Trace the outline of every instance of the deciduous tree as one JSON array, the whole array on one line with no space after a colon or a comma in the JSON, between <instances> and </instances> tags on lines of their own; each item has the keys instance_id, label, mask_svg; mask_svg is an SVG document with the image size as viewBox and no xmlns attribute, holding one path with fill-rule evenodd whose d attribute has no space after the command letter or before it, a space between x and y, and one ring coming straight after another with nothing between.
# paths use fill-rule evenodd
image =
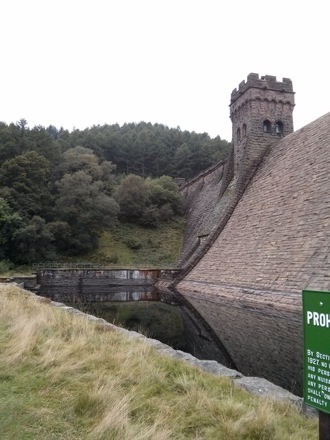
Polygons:
<instances>
[{"instance_id":1,"label":"deciduous tree","mask_svg":"<svg viewBox=\"0 0 330 440\"><path fill-rule=\"evenodd\" d=\"M4 162L0 169L0 196L6 199L10 206L24 218L31 218L35 215L43 215L50 203L51 196L48 187L48 181L50 173L49 161L43 156L34 151L31 151L15 157Z\"/></svg>"}]
</instances>

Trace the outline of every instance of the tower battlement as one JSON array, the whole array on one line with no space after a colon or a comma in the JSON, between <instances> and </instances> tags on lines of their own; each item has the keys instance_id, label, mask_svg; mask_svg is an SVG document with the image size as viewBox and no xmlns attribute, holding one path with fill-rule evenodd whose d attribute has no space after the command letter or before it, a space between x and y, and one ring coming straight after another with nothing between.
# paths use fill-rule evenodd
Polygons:
<instances>
[{"instance_id":1,"label":"tower battlement","mask_svg":"<svg viewBox=\"0 0 330 440\"><path fill-rule=\"evenodd\" d=\"M247 81L243 80L239 85L238 91L236 87L231 94L231 104L235 101L244 93L251 88L255 88L265 90L269 90L281 92L293 93L293 87L292 82L290 78L283 78L281 82L277 80L276 76L266 75L259 78L259 74L255 73L250 73L247 78Z\"/></svg>"},{"instance_id":2,"label":"tower battlement","mask_svg":"<svg viewBox=\"0 0 330 440\"><path fill-rule=\"evenodd\" d=\"M230 117L232 121L232 139L235 151L235 172L246 167L242 163L243 158L249 156L255 162L261 158L268 146L277 142L283 137L293 132L293 119L292 114L294 106L294 95L292 82L290 78L285 78L281 81L277 81L276 76L267 75L259 77L257 73L250 73L245 81L240 82L238 89L234 89L231 94L230 111Z\"/></svg>"}]
</instances>

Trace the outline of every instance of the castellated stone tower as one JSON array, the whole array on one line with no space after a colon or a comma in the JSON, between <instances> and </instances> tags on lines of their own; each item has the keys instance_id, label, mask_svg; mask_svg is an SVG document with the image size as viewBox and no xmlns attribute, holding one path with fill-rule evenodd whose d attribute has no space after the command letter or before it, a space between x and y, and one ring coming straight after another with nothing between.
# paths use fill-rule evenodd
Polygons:
<instances>
[{"instance_id":1,"label":"castellated stone tower","mask_svg":"<svg viewBox=\"0 0 330 440\"><path fill-rule=\"evenodd\" d=\"M278 141L283 137L293 132L293 121L294 95L292 81L284 77L282 82L278 82L275 76L266 75L259 78L258 74L250 73L247 78L247 82L243 81L239 84L239 89L234 89L231 95L230 113L230 117L232 121L232 140L234 147L234 169L235 174L245 167L244 162L252 162L256 163L262 156L268 147Z\"/></svg>"}]
</instances>

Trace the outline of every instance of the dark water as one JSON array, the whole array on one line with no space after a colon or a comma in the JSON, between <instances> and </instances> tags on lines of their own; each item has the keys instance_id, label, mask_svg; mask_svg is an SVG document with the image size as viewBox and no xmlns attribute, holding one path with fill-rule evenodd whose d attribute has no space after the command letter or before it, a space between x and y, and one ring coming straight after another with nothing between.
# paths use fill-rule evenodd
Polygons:
<instances>
[{"instance_id":1,"label":"dark water","mask_svg":"<svg viewBox=\"0 0 330 440\"><path fill-rule=\"evenodd\" d=\"M39 293L54 300L70 305L82 311L104 319L109 322L140 333L160 341L176 349L190 353L200 359L213 359L229 367L235 367L227 352L219 340L198 313L182 299L178 293L162 293L152 286L91 286L82 288L75 284L71 286L65 285L47 285L43 284Z\"/></svg>"},{"instance_id":2,"label":"dark water","mask_svg":"<svg viewBox=\"0 0 330 440\"><path fill-rule=\"evenodd\" d=\"M181 306L177 305L172 305L159 301L153 299L148 301L136 300L105 302L92 302L83 306L82 310L87 312L95 316L101 317L107 321L130 330L136 331L144 335L158 340L171 346L176 349L187 351L188 349Z\"/></svg>"},{"instance_id":3,"label":"dark water","mask_svg":"<svg viewBox=\"0 0 330 440\"><path fill-rule=\"evenodd\" d=\"M80 285L73 281L71 286L61 281L57 285L43 283L39 293L54 300L70 305L82 311L104 319L109 322L160 341L174 348L191 354L200 359L215 360L228 367L238 369L230 357L225 347L213 331L194 308L177 292L160 292L152 286L123 286L108 285L86 286L86 283ZM277 380L277 384L286 388L286 384Z\"/></svg>"}]
</instances>

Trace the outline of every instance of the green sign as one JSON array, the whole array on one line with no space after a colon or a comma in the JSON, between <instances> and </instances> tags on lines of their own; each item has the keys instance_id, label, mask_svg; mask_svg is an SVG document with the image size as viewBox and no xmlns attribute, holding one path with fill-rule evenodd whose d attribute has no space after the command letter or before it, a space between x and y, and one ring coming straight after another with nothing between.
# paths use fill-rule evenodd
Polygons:
<instances>
[{"instance_id":1,"label":"green sign","mask_svg":"<svg viewBox=\"0 0 330 440\"><path fill-rule=\"evenodd\" d=\"M311 291L307 290L303 292L303 318L304 340L304 399L305 403L325 413L330 414L330 292Z\"/></svg>"}]
</instances>

